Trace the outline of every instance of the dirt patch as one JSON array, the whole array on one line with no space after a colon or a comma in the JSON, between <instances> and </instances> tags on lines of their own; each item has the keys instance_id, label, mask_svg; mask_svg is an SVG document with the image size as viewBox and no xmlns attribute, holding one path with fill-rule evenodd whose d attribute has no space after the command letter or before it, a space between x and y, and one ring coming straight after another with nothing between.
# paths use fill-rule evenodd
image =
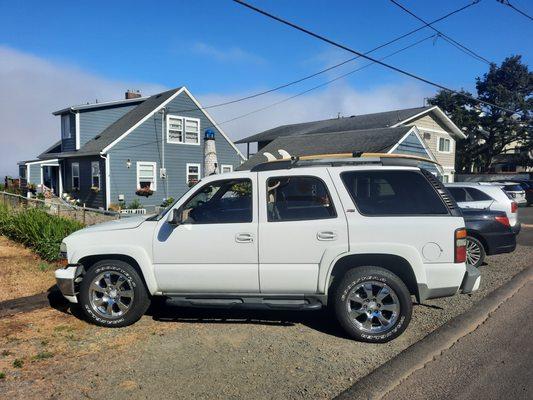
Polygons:
<instances>
[{"instance_id":1,"label":"dirt patch","mask_svg":"<svg viewBox=\"0 0 533 400\"><path fill-rule=\"evenodd\" d=\"M33 295L37 293L45 292L55 284L54 271L57 266L43 261L30 250L0 235L0 301L8 300L20 297Z\"/></svg>"}]
</instances>

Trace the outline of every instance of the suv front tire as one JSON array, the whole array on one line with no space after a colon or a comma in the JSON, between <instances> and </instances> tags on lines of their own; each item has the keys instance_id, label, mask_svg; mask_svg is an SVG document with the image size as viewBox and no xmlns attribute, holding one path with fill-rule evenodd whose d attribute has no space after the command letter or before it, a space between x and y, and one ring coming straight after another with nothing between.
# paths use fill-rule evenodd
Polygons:
<instances>
[{"instance_id":1,"label":"suv front tire","mask_svg":"<svg viewBox=\"0 0 533 400\"><path fill-rule=\"evenodd\" d=\"M379 343L387 342L399 336L407 327L410 321L412 313L412 303L410 293L403 281L393 273L386 269L379 267L359 267L347 271L333 291L333 304L336 316L340 324L350 337L361 341Z\"/></svg>"},{"instance_id":2,"label":"suv front tire","mask_svg":"<svg viewBox=\"0 0 533 400\"><path fill-rule=\"evenodd\" d=\"M136 269L129 264L119 260L103 260L92 265L84 276L80 286L79 297L81 308L89 321L97 325L109 327L122 327L130 325L139 320L149 307L150 299L143 282Z\"/></svg>"}]
</instances>

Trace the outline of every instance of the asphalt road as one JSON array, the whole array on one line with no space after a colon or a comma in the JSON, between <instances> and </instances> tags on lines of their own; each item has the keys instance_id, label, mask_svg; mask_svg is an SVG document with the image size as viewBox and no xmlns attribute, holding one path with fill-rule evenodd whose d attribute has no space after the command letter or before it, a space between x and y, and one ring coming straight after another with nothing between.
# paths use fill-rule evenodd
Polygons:
<instances>
[{"instance_id":1,"label":"asphalt road","mask_svg":"<svg viewBox=\"0 0 533 400\"><path fill-rule=\"evenodd\" d=\"M411 375L383 398L387 400L410 399L472 399L476 398L497 399L533 399L533 334L533 316L530 311L533 306L533 282L530 281L508 300L504 303L481 325L474 331L460 340L434 360Z\"/></svg>"}]
</instances>

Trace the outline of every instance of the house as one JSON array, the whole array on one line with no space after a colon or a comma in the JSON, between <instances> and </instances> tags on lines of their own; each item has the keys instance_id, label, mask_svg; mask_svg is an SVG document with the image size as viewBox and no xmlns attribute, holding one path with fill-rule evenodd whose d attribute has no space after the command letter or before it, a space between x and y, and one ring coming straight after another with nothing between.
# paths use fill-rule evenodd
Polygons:
<instances>
[{"instance_id":1,"label":"house","mask_svg":"<svg viewBox=\"0 0 533 400\"><path fill-rule=\"evenodd\" d=\"M237 141L236 143L247 143L249 160L240 167L249 168L256 164L266 161L265 152L277 155L277 150L282 149L296 156L302 155L353 152L376 152L399 153L421 156L437 161L440 165L435 173L441 176L444 181L453 181L455 170L455 142L467 137L438 106L413 108L295 124L279 126ZM250 143L257 143L258 152L250 157Z\"/></svg>"},{"instance_id":2,"label":"house","mask_svg":"<svg viewBox=\"0 0 533 400\"><path fill-rule=\"evenodd\" d=\"M193 96L185 86L147 97L140 97L138 93L127 92L125 100L68 107L52 113L60 118L61 138L33 160L19 162L19 176L29 184L48 188L60 196L66 193L88 207L108 209L115 204L126 206L136 199L144 206L157 206L170 197L179 197L205 174L204 165L206 143L213 140L209 148L211 165L213 148L216 148L217 172L232 171L246 159L228 137Z\"/></svg>"}]
</instances>

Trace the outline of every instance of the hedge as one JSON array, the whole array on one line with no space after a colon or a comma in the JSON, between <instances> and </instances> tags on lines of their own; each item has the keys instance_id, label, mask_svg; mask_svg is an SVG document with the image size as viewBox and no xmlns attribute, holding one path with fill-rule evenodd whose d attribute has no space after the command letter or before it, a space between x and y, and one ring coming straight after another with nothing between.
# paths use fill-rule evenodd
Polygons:
<instances>
[{"instance_id":1,"label":"hedge","mask_svg":"<svg viewBox=\"0 0 533 400\"><path fill-rule=\"evenodd\" d=\"M71 233L84 227L80 222L64 218L51 215L39 208L32 208L16 210L8 208L4 205L0 205L0 234L33 249L42 259L51 262L58 260L61 240Z\"/></svg>"}]
</instances>

